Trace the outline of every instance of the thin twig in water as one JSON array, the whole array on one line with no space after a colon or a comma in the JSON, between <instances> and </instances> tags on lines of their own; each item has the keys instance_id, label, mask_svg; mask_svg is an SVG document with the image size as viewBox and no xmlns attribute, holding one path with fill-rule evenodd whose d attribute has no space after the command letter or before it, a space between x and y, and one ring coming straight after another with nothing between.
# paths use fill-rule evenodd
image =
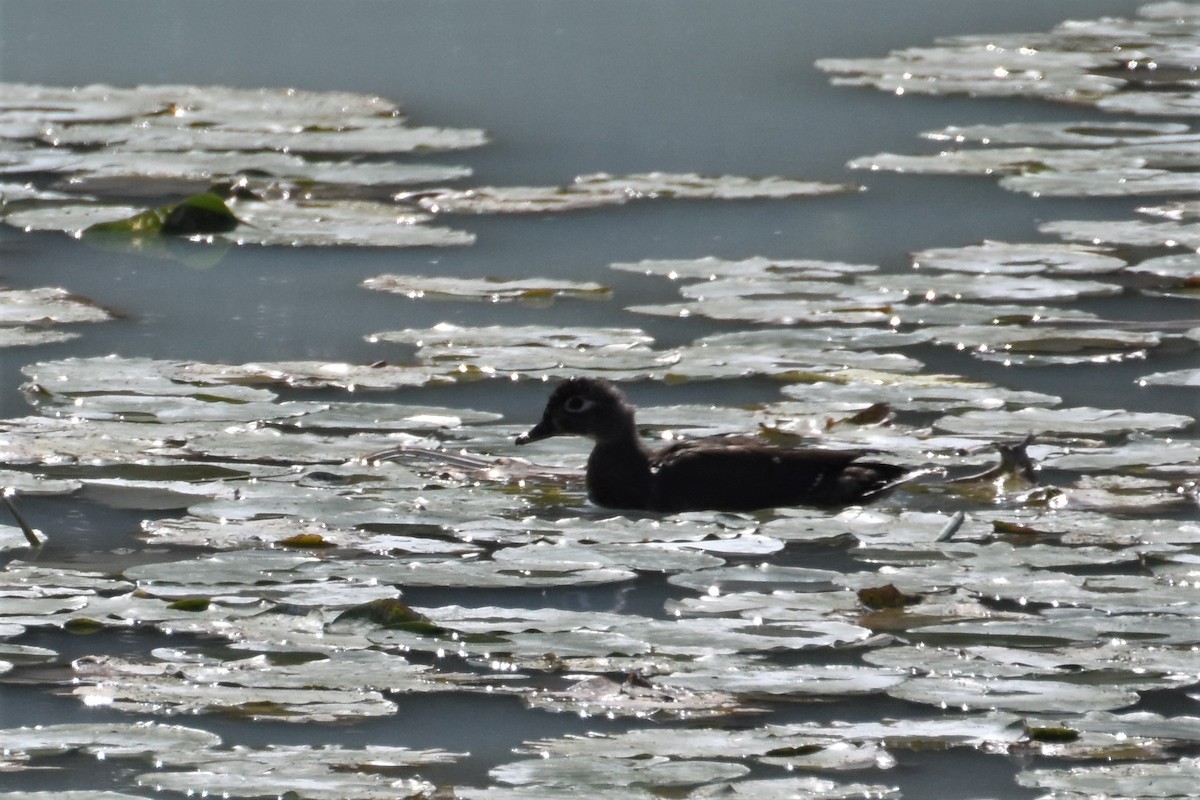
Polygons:
<instances>
[{"instance_id":1,"label":"thin twig in water","mask_svg":"<svg viewBox=\"0 0 1200 800\"><path fill-rule=\"evenodd\" d=\"M38 535L26 521L17 509L15 505L10 498L10 490L6 487L0 494L0 499L16 521L30 545L33 547L40 547L42 542Z\"/></svg>"}]
</instances>

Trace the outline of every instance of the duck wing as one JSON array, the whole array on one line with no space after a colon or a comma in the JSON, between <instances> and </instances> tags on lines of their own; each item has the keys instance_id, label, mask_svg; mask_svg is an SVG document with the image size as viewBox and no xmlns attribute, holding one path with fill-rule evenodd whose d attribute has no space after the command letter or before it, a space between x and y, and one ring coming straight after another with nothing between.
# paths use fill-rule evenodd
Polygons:
<instances>
[{"instance_id":1,"label":"duck wing","mask_svg":"<svg viewBox=\"0 0 1200 800\"><path fill-rule=\"evenodd\" d=\"M653 483L650 503L656 511L705 510L744 511L770 507L796 505L839 506L862 502L878 493L905 472L904 467L858 460L865 454L855 450L786 449L768 446L751 439L708 439L674 444L657 453L652 461Z\"/></svg>"}]
</instances>

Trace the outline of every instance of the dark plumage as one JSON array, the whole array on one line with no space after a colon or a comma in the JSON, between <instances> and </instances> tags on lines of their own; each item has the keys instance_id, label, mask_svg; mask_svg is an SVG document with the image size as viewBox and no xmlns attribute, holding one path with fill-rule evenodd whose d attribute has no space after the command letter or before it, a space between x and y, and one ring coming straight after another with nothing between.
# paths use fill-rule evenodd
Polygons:
<instances>
[{"instance_id":1,"label":"dark plumage","mask_svg":"<svg viewBox=\"0 0 1200 800\"><path fill-rule=\"evenodd\" d=\"M595 443L587 464L587 486L590 499L600 506L668 512L695 510L745 511L776 506L798 505L837 506L863 502L877 495L907 471L899 466L858 460L865 453L850 450L788 449L769 446L754 440L715 438L673 444L654 452L639 440L635 424L635 409L618 389L607 381L578 377L561 383L551 394L539 424L515 441L520 445L563 434L588 435Z\"/></svg>"}]
</instances>

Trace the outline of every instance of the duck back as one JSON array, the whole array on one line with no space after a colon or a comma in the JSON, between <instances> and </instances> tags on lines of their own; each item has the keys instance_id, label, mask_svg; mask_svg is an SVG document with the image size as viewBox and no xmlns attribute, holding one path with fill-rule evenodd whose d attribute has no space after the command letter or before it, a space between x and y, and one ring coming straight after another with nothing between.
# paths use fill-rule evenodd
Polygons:
<instances>
[{"instance_id":1,"label":"duck back","mask_svg":"<svg viewBox=\"0 0 1200 800\"><path fill-rule=\"evenodd\" d=\"M652 479L649 508L660 511L709 510L745 511L777 506L805 505L822 506L840 506L867 501L907 471L901 466L857 460L862 454L855 451L808 449L787 450L756 444L697 442L673 445L658 453L651 463Z\"/></svg>"}]
</instances>

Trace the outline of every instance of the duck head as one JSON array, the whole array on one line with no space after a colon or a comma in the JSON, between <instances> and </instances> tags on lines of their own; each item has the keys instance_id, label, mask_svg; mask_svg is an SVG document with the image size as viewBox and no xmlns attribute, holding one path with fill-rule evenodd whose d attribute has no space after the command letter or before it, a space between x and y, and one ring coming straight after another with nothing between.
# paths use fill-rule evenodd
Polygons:
<instances>
[{"instance_id":1,"label":"duck head","mask_svg":"<svg viewBox=\"0 0 1200 800\"><path fill-rule=\"evenodd\" d=\"M634 435L634 410L620 391L608 381L588 378L574 378L561 383L548 399L541 421L533 428L516 439L516 444L523 445L558 435L570 434L586 436L598 441L608 441Z\"/></svg>"}]
</instances>

